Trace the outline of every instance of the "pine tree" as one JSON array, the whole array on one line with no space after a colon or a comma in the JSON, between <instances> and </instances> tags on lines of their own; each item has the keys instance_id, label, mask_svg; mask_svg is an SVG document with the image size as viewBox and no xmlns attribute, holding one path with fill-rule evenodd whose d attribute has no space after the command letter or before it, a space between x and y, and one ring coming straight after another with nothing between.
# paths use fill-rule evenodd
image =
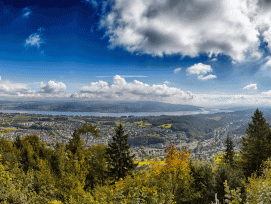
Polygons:
<instances>
[{"instance_id":1,"label":"pine tree","mask_svg":"<svg viewBox=\"0 0 271 204\"><path fill-rule=\"evenodd\" d=\"M242 145L241 149L242 159L242 164L244 172L247 177L252 176L250 175L256 171L257 171L257 175L259 175L260 165L261 167L262 162L268 158L270 156L271 156L269 151L270 147L270 143L266 142L271 139L270 138L270 134L269 125L266 121L267 120L263 117L263 113L258 109L257 108L252 117L252 122L248 127L246 131L247 136L242 138Z\"/></svg>"},{"instance_id":2,"label":"pine tree","mask_svg":"<svg viewBox=\"0 0 271 204\"><path fill-rule=\"evenodd\" d=\"M134 163L133 159L135 155L130 155L130 144L128 144L128 134L124 135L123 125L122 127L121 123L116 130L116 134L113 138L113 142L108 144L108 146L106 149L106 156L108 164L108 172L109 176L115 180L120 180L118 179L123 178L128 174L129 174L131 170L136 169L134 168L138 165Z\"/></svg>"},{"instance_id":3,"label":"pine tree","mask_svg":"<svg viewBox=\"0 0 271 204\"><path fill-rule=\"evenodd\" d=\"M232 167L233 166L234 158L234 148L232 139L228 136L230 135L227 135L227 138L225 142L226 142L226 147L224 159L225 163L229 163Z\"/></svg>"}]
</instances>

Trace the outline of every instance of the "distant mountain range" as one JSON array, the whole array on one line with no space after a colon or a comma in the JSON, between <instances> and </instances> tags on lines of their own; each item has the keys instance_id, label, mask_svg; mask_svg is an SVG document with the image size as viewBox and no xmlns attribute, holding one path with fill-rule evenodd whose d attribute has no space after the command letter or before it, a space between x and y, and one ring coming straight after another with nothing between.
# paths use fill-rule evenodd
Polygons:
<instances>
[{"instance_id":1,"label":"distant mountain range","mask_svg":"<svg viewBox=\"0 0 271 204\"><path fill-rule=\"evenodd\" d=\"M0 110L10 110L33 111L45 111L68 112L89 112L112 113L116 113L139 112L165 112L188 111L201 111L200 107L189 105L170 104L166 103L156 102L148 102L144 101L140 102L125 102L121 101L119 102L113 101L115 102L99 101L61 101L57 100L45 101L39 100L35 101L17 100L19 101L12 100L14 101L0 101Z\"/></svg>"}]
</instances>

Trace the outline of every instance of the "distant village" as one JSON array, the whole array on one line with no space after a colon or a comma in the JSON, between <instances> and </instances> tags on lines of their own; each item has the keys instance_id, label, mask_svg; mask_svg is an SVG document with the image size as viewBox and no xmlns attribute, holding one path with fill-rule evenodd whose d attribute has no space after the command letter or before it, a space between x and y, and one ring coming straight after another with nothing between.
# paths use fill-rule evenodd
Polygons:
<instances>
[{"instance_id":1,"label":"distant village","mask_svg":"<svg viewBox=\"0 0 271 204\"><path fill-rule=\"evenodd\" d=\"M202 161L214 159L215 155L221 154L225 149L225 140L229 129L232 124L229 124L224 127L217 128L213 132L213 137L208 139L204 139L201 141L193 140L195 141L188 140L186 133L182 131L173 132L167 124L157 127L153 127L151 124L141 121L139 116L138 121L131 123L127 122L127 117L112 118L108 117L64 116L41 115L31 114L7 113L0 113L0 137L13 141L17 136L24 137L28 135L38 135L41 141L47 144L49 148L54 148L54 146L57 142L67 144L72 137L73 131L77 128L81 127L86 122L93 125L96 125L100 132L101 137L97 138L89 133L82 136L86 148L91 145L101 144L102 145L107 145L115 134L115 129L119 124L123 124L125 132L130 137L135 137L145 135L154 135L164 139L165 143L158 143L149 145L135 146L131 146L131 153L135 155L135 161L149 161L155 159L159 161L164 161L165 151L165 147L172 143L178 148L186 148L190 151L191 157ZM245 135L235 134L230 136L234 142L235 147L234 149L236 153L240 153L239 145L239 141Z\"/></svg>"}]
</instances>

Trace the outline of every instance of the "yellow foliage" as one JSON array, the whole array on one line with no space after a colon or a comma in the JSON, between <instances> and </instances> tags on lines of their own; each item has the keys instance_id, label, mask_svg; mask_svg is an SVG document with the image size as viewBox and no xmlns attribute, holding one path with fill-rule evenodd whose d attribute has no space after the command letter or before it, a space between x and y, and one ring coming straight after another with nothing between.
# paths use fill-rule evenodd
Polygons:
<instances>
[{"instance_id":1,"label":"yellow foliage","mask_svg":"<svg viewBox=\"0 0 271 204\"><path fill-rule=\"evenodd\" d=\"M171 128L172 124L165 124L158 126L159 127L167 128Z\"/></svg>"},{"instance_id":2,"label":"yellow foliage","mask_svg":"<svg viewBox=\"0 0 271 204\"><path fill-rule=\"evenodd\" d=\"M158 185L161 190L170 192L174 195L181 187L183 193L177 195L187 200L193 193L193 188L191 188L191 183L192 185L193 179L190 174L189 161L190 155L186 149L182 149L182 151L178 151L176 147L172 143L171 146L167 147L166 151L167 155L165 158L165 165L161 166L157 161L151 162L152 168L151 167L152 176L156 182L160 185Z\"/></svg>"},{"instance_id":3,"label":"yellow foliage","mask_svg":"<svg viewBox=\"0 0 271 204\"><path fill-rule=\"evenodd\" d=\"M264 175L260 177L256 177L256 174L254 174L250 179L249 177L249 182L246 186L247 199L247 203L257 204L258 203L271 203L271 159L269 158L268 160L263 163L264 167L263 174L264 172Z\"/></svg>"},{"instance_id":4,"label":"yellow foliage","mask_svg":"<svg viewBox=\"0 0 271 204\"><path fill-rule=\"evenodd\" d=\"M53 200L55 201L51 201L47 204L62 204L62 202L60 201Z\"/></svg>"}]
</instances>

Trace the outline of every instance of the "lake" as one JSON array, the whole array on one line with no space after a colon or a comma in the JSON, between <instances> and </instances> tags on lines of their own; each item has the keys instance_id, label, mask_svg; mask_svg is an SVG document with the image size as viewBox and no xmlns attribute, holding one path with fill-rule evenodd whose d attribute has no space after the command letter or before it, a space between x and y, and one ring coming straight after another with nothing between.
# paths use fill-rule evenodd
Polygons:
<instances>
[{"instance_id":1,"label":"lake","mask_svg":"<svg viewBox=\"0 0 271 204\"><path fill-rule=\"evenodd\" d=\"M95 116L100 117L105 116L112 117L131 116L155 116L168 115L177 116L188 115L205 114L209 114L221 112L232 112L234 111L227 110L213 109L209 109L201 108L201 111L186 111L166 112L142 112L114 113L110 113L90 112L67 112L47 111L33 111L13 110L0 110L0 112L5 113L22 113L33 114L52 115L57 115L76 116Z\"/></svg>"}]
</instances>

